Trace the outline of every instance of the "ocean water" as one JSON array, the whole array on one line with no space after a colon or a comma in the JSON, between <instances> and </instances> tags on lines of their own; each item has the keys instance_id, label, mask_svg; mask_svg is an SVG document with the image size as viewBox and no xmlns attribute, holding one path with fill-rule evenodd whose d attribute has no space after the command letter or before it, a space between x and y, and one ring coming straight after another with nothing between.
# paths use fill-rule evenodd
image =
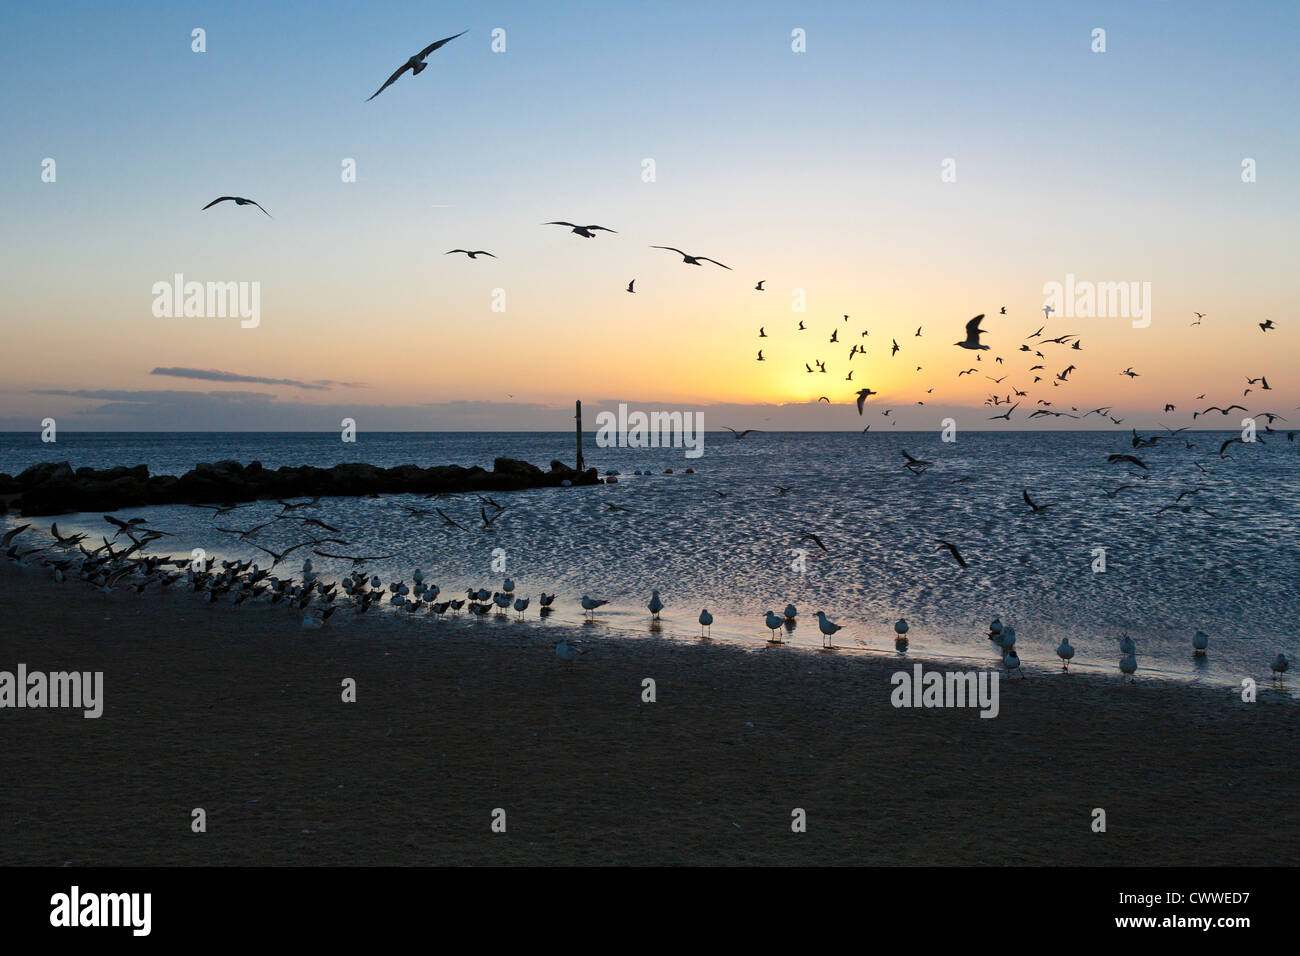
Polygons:
<instances>
[{"instance_id":1,"label":"ocean water","mask_svg":"<svg viewBox=\"0 0 1300 956\"><path fill-rule=\"evenodd\" d=\"M984 634L993 616L1016 626L1020 658L1029 669L1060 669L1053 648L1067 635L1078 650L1072 668L1118 674L1118 637L1125 632L1138 643L1139 677L1236 684L1246 675L1265 682L1277 651L1297 657L1300 610L1300 447L1275 434L1262 446L1216 455L1221 441L1237 433L1190 432L1133 453L1128 430L1109 432L965 432L943 444L937 432L805 433L706 434L704 455L688 460L681 449L598 448L591 434L584 439L585 464L621 472L618 484L491 495L508 508L489 533L481 530L480 503L472 494L430 502L419 496L324 500L307 514L340 528L349 545L322 545L339 553L398 556L365 566L385 581L406 580L417 566L449 596L473 586L497 590L507 573L533 602L527 618L536 622L537 592L559 592L551 625L581 625L580 594L609 600L579 639L596 642L607 631L694 640L702 607L714 614L713 638L765 648L764 612L794 602L800 613L788 643L820 648L817 609L844 627L835 640L845 652L896 654L892 623L902 616L910 623L908 654L990 665L998 660ZM181 473L202 460L260 460L266 467L347 462L483 465L502 455L538 463L573 459L573 433L362 433L355 444L343 444L336 433L285 434L221 433L60 434L57 444L41 444L38 434L0 434L0 472L15 473L38 461L67 460L75 467L147 464L153 473ZM198 546L221 558L269 558L216 527L246 529L279 513L274 502L259 502L218 518L191 506L123 510L176 537L155 543L179 554ZM276 551L306 538L295 522L278 522L254 540ZM441 507L469 532L405 513L402 506ZM509 622L437 623L419 614L409 627L481 626L486 637ZM99 515L59 517L60 529L105 530ZM311 555L324 578L343 578L350 564ZM668 606L654 628L644 607L654 587ZM1182 499L1213 512L1158 511L1189 489L1203 489ZM902 449L935 464L921 476L903 469ZM1211 637L1208 658L1193 659L1190 641L1198 628ZM1114 452L1138 454L1149 471L1108 462ZM276 573L298 572L310 548L292 554ZM969 563L963 570L937 542L952 541ZM1033 514L1021 496L1025 489L1048 510ZM819 536L826 550L800 538L807 531ZM1112 499L1102 491L1132 484ZM1093 570L1102 548L1106 570Z\"/></svg>"}]
</instances>

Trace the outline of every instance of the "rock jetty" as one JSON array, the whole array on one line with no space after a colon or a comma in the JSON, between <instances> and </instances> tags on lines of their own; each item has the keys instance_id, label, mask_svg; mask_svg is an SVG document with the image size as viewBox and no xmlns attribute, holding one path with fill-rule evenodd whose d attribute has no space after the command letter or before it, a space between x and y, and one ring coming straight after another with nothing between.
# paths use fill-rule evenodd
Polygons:
<instances>
[{"instance_id":1,"label":"rock jetty","mask_svg":"<svg viewBox=\"0 0 1300 956\"><path fill-rule=\"evenodd\" d=\"M345 463L326 468L307 466L266 469L257 460L245 465L235 461L204 462L182 475L151 475L146 465L102 469L74 468L67 462L48 462L32 466L16 476L0 474L0 513L14 508L24 516L52 515L154 505L243 503L259 499L476 492L498 492L547 487L593 485L601 482L594 467L581 472L554 460L548 472L528 462L497 457L492 470L454 465L423 467L414 464L385 468L363 463Z\"/></svg>"}]
</instances>

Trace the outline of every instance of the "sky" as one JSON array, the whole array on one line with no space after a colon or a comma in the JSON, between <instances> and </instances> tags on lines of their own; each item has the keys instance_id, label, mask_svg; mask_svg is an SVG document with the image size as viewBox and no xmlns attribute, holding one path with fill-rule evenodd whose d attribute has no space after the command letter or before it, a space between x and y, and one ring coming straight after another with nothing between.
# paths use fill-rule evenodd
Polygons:
<instances>
[{"instance_id":1,"label":"sky","mask_svg":"<svg viewBox=\"0 0 1300 956\"><path fill-rule=\"evenodd\" d=\"M707 3L231 3L8 4L0 16L0 282L0 430L36 430L45 416L70 429L337 429L343 415L391 429L568 429L574 402L702 411L737 427L857 429L856 389L874 389L868 412L894 407L905 427L932 427L947 413L979 427L1079 427L1076 421L1022 417L1040 398L1060 409L1108 405L1138 424L1190 423L1196 394L1222 406L1242 399L1247 377L1267 376L1273 391L1241 403L1286 414L1300 398L1288 372L1300 351L1295 319L1300 83L1294 52L1300 7L1282 3ZM1045 336L1074 334L1081 347L1035 345L1048 282L1149 283L1149 325L1118 317L1054 315ZM258 283L257 326L232 317L155 315L156 282ZM370 102L365 101L411 53L468 29ZM1026 393L1012 421L987 422L985 399L1011 386ZM953 346L975 313L987 313L981 358ZM544 222L559 219L617 229L590 241ZM732 269L688 266L656 243L715 258ZM201 210L221 194L253 197L271 214L229 203ZM493 251L495 259L443 254L456 247ZM205 30L205 53L192 50L194 28Z\"/></svg>"}]
</instances>

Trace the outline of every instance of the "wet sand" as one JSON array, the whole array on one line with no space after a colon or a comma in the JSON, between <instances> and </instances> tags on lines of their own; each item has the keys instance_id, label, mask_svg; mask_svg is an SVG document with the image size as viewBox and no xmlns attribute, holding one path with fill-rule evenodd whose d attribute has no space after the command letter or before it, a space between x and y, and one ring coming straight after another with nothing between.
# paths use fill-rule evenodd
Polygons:
<instances>
[{"instance_id":1,"label":"wet sand","mask_svg":"<svg viewBox=\"0 0 1300 956\"><path fill-rule=\"evenodd\" d=\"M561 628L536 622L451 620L430 626L376 610L358 619L343 609L321 630L307 630L283 607L214 605L187 591L103 594L77 580L55 585L46 570L0 565L0 669L104 671L104 715L92 721L74 710L0 710L0 857L6 865L759 864L1294 865L1300 858L1296 749L1300 707L1262 682L1258 703L1246 705L1235 691L1031 669L1027 680L1001 680L999 717L982 720L974 709L895 709L889 675L916 662L775 647L753 651L677 637L611 638L600 625L562 629L589 652L570 664L553 655ZM191 810L206 809L207 833L191 833ZM357 703L340 701L345 677L357 680ZM807 813L807 833L791 832L792 809ZM1106 810L1107 833L1090 829L1095 807ZM642 702L642 680L656 680L657 702ZM495 808L506 810L506 833L490 830Z\"/></svg>"}]
</instances>

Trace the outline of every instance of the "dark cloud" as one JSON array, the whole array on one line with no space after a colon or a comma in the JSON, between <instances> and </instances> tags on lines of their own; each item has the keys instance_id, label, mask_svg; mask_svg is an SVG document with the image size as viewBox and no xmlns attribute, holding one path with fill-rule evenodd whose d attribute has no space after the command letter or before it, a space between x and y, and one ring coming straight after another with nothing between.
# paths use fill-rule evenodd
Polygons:
<instances>
[{"instance_id":1,"label":"dark cloud","mask_svg":"<svg viewBox=\"0 0 1300 956\"><path fill-rule=\"evenodd\" d=\"M361 388L368 387L363 383L355 383L326 380L303 381L294 379L253 376L212 369L202 369L179 367L157 367L149 374L207 381L287 386L307 390L327 390L334 387L353 388Z\"/></svg>"}]
</instances>

